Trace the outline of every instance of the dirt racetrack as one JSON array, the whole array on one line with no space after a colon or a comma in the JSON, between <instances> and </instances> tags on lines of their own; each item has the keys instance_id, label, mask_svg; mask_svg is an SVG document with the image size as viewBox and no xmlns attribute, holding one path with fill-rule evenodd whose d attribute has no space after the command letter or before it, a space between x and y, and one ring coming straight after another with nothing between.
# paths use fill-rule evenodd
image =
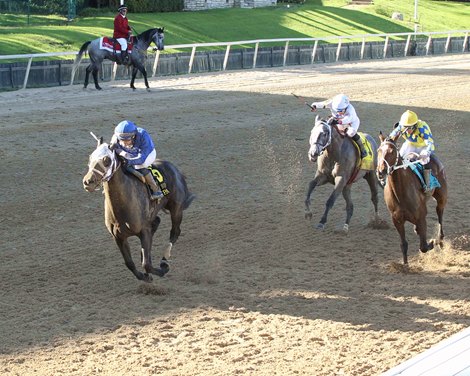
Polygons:
<instances>
[{"instance_id":1,"label":"dirt racetrack","mask_svg":"<svg viewBox=\"0 0 470 376\"><path fill-rule=\"evenodd\" d=\"M0 375L377 375L470 325L470 202L468 193L470 150L470 55L460 55L346 63L159 78L151 81L152 92L146 92L140 79L136 93L129 90L127 81L105 83L101 92L74 86L0 93L1 137ZM303 199L315 167L307 161L308 140L314 115L290 94L294 92L315 101L343 92L349 94L361 118L361 129L377 138L379 130L388 131L407 107L414 110L430 125L438 145L437 152L446 167L450 190L444 218L445 248L419 255L417 238L408 224L407 233L410 246L410 272L399 267L402 259L398 239L380 192L380 215L391 227L379 230L367 227L373 210L365 180L352 188L355 209L348 236L335 231L344 219L344 202L341 196L331 212L325 232L315 230L332 186L318 187L313 196L314 221L305 221ZM174 162L187 176L190 188L199 197L185 213L181 236L173 249L170 274L145 285L130 274L104 225L102 193L86 193L81 182L87 167L87 158L96 146L88 131L110 138L115 124L127 118L147 128L154 137L159 157ZM169 216L162 214L162 224L154 240L153 258L157 261L169 235ZM436 218L433 200L429 204L428 236L436 235ZM132 243L134 260L139 261L139 248L136 238Z\"/></svg>"}]
</instances>

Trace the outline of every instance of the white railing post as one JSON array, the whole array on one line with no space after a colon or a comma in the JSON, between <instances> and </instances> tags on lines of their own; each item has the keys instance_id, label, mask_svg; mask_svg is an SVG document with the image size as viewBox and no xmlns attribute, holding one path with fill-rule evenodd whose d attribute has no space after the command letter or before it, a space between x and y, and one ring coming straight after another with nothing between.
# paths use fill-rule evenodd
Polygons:
<instances>
[{"instance_id":1,"label":"white railing post","mask_svg":"<svg viewBox=\"0 0 470 376\"><path fill-rule=\"evenodd\" d=\"M365 39L366 41L365 36L362 40L361 50L360 57L361 55L360 59L363 60L365 51Z\"/></svg>"},{"instance_id":2,"label":"white railing post","mask_svg":"<svg viewBox=\"0 0 470 376\"><path fill-rule=\"evenodd\" d=\"M406 57L408 53L410 43L411 39L411 34L409 34L407 38L407 40L405 46L404 56Z\"/></svg>"},{"instance_id":3,"label":"white railing post","mask_svg":"<svg viewBox=\"0 0 470 376\"><path fill-rule=\"evenodd\" d=\"M448 51L448 49L450 45L451 37L449 32L446 42L445 47L445 53L449 52Z\"/></svg>"},{"instance_id":4,"label":"white railing post","mask_svg":"<svg viewBox=\"0 0 470 376\"><path fill-rule=\"evenodd\" d=\"M312 52L312 57L311 64L313 65L315 60L316 52L318 44L318 40L315 40L314 46Z\"/></svg>"},{"instance_id":5,"label":"white railing post","mask_svg":"<svg viewBox=\"0 0 470 376\"><path fill-rule=\"evenodd\" d=\"M339 38L337 50L336 55L336 63L339 59L340 53L342 43L342 39L340 38Z\"/></svg>"},{"instance_id":6,"label":"white railing post","mask_svg":"<svg viewBox=\"0 0 470 376\"><path fill-rule=\"evenodd\" d=\"M383 52L383 57L385 60L387 53L388 46L389 40L389 35L387 35L385 40Z\"/></svg>"},{"instance_id":7,"label":"white railing post","mask_svg":"<svg viewBox=\"0 0 470 376\"><path fill-rule=\"evenodd\" d=\"M111 80L112 81L116 80L115 79L118 67L118 64L115 62L113 62L113 66Z\"/></svg>"},{"instance_id":8,"label":"white railing post","mask_svg":"<svg viewBox=\"0 0 470 376\"><path fill-rule=\"evenodd\" d=\"M159 60L160 54L160 50L157 50L156 53L154 62L152 70L152 77L155 77Z\"/></svg>"},{"instance_id":9,"label":"white railing post","mask_svg":"<svg viewBox=\"0 0 470 376\"><path fill-rule=\"evenodd\" d=\"M288 53L289 41L286 41L284 52L283 61L283 66L286 66L287 58Z\"/></svg>"},{"instance_id":10,"label":"white railing post","mask_svg":"<svg viewBox=\"0 0 470 376\"><path fill-rule=\"evenodd\" d=\"M194 60L196 50L196 46L193 46L192 49L191 55L189 63L188 72L188 74L191 73L192 68Z\"/></svg>"},{"instance_id":11,"label":"white railing post","mask_svg":"<svg viewBox=\"0 0 470 376\"><path fill-rule=\"evenodd\" d=\"M227 46L225 55L223 65L223 71L225 71L227 66L228 59L230 50L230 44L227 45Z\"/></svg>"},{"instance_id":12,"label":"white railing post","mask_svg":"<svg viewBox=\"0 0 470 376\"><path fill-rule=\"evenodd\" d=\"M30 57L28 61L27 68L25 74L24 82L23 85L23 89L26 89L27 83L29 76L31 66L33 57Z\"/></svg>"},{"instance_id":13,"label":"white railing post","mask_svg":"<svg viewBox=\"0 0 470 376\"><path fill-rule=\"evenodd\" d=\"M254 55L253 60L253 67L251 68L255 69L256 67L257 58L259 45L259 42L256 42L255 47Z\"/></svg>"},{"instance_id":14,"label":"white railing post","mask_svg":"<svg viewBox=\"0 0 470 376\"><path fill-rule=\"evenodd\" d=\"M426 46L426 57L429 53L430 47L431 46L432 38L430 34L428 37L428 40Z\"/></svg>"},{"instance_id":15,"label":"white railing post","mask_svg":"<svg viewBox=\"0 0 470 376\"><path fill-rule=\"evenodd\" d=\"M469 32L466 32L465 35L463 45L462 52L465 52L466 47L468 39Z\"/></svg>"}]
</instances>

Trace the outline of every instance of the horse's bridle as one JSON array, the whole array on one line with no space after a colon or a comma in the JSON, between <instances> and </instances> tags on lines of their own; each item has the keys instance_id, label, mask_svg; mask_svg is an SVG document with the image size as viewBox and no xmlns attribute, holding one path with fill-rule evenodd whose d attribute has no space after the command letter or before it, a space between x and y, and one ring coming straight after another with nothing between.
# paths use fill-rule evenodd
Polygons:
<instances>
[{"instance_id":1,"label":"horse's bridle","mask_svg":"<svg viewBox=\"0 0 470 376\"><path fill-rule=\"evenodd\" d=\"M118 168L118 160L115 155L113 151L111 151L105 155L102 155L96 158L92 159L94 153L90 156L89 167L89 171L93 171L93 175L99 175L100 185L104 182L106 182L110 180ZM107 156L111 159L111 163L108 167L104 165L103 158ZM91 167L93 161L97 162ZM109 147L105 144L104 144L106 148ZM100 167L99 169L96 167ZM104 148L103 146L100 147Z\"/></svg>"},{"instance_id":2,"label":"horse's bridle","mask_svg":"<svg viewBox=\"0 0 470 376\"><path fill-rule=\"evenodd\" d=\"M387 167L387 170L386 175L389 175L393 173L393 171L400 167L398 165L399 157L399 153L397 145L393 142L389 140L385 139L382 143L379 148L379 150L384 148L382 147L386 145L391 145L394 147L396 154L395 161L392 165L384 158L384 154L382 149L382 158Z\"/></svg>"},{"instance_id":3,"label":"horse's bridle","mask_svg":"<svg viewBox=\"0 0 470 376\"><path fill-rule=\"evenodd\" d=\"M322 155L325 149L331 144L332 138L332 126L326 121L322 120L319 122L323 125L321 126L326 125L328 128L329 133L328 136L328 140L325 145L322 145L317 142L313 143L313 145L317 145L317 149L319 149L320 150L318 154L318 156ZM312 148L312 143L311 146Z\"/></svg>"}]
</instances>

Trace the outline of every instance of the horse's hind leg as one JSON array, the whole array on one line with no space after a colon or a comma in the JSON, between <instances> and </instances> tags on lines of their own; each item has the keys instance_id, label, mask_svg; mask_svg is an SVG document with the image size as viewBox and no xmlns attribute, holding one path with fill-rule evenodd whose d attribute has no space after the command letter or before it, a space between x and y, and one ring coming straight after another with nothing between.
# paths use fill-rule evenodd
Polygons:
<instances>
[{"instance_id":1,"label":"horse's hind leg","mask_svg":"<svg viewBox=\"0 0 470 376\"><path fill-rule=\"evenodd\" d=\"M426 218L424 217L417 222L415 228L420 240L420 251L424 253L434 248L434 242L432 239L428 244L427 237L427 225Z\"/></svg>"},{"instance_id":2,"label":"horse's hind leg","mask_svg":"<svg viewBox=\"0 0 470 376\"><path fill-rule=\"evenodd\" d=\"M442 185L441 183L441 188L435 190L433 197L435 198L437 202L436 211L438 217L439 229L439 237L438 242L440 246L444 246L443 245L444 234L442 225L443 221L443 217L444 209L446 205L447 201L447 186L445 181L443 181Z\"/></svg>"},{"instance_id":3,"label":"horse's hind leg","mask_svg":"<svg viewBox=\"0 0 470 376\"><path fill-rule=\"evenodd\" d=\"M94 67L93 71L92 71L95 87L98 90L102 90L98 82L98 67Z\"/></svg>"},{"instance_id":4,"label":"horse's hind leg","mask_svg":"<svg viewBox=\"0 0 470 376\"><path fill-rule=\"evenodd\" d=\"M378 218L378 189L379 183L376 175L374 171L370 172L366 175L366 179L370 188L371 196L371 200L373 204L374 208L375 216L376 221Z\"/></svg>"},{"instance_id":5,"label":"horse's hind leg","mask_svg":"<svg viewBox=\"0 0 470 376\"><path fill-rule=\"evenodd\" d=\"M137 270L131 256L130 247L127 238L123 240L114 236L114 239L120 250L125 262L125 264L131 272L135 275L137 279L147 282L152 282L152 277Z\"/></svg>"},{"instance_id":6,"label":"horse's hind leg","mask_svg":"<svg viewBox=\"0 0 470 376\"><path fill-rule=\"evenodd\" d=\"M86 69L84 85L85 90L86 89L89 83L89 75L92 70L92 64L89 64Z\"/></svg>"}]
</instances>

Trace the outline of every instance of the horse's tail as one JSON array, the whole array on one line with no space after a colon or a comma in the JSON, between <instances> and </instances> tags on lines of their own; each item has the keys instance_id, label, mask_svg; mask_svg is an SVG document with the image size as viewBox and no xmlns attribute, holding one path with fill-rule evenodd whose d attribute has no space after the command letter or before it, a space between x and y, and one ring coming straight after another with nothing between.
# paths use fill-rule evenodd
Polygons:
<instances>
[{"instance_id":1,"label":"horse's tail","mask_svg":"<svg viewBox=\"0 0 470 376\"><path fill-rule=\"evenodd\" d=\"M71 84L73 84L73 79L80 63L82 59L83 55L83 53L87 51L89 44L90 46L91 41L88 41L83 44L78 53L76 56L73 67L72 72Z\"/></svg>"},{"instance_id":2,"label":"horse's tail","mask_svg":"<svg viewBox=\"0 0 470 376\"><path fill-rule=\"evenodd\" d=\"M195 198L196 198L196 195L188 191L184 202L183 203L183 210L187 209Z\"/></svg>"}]
</instances>

